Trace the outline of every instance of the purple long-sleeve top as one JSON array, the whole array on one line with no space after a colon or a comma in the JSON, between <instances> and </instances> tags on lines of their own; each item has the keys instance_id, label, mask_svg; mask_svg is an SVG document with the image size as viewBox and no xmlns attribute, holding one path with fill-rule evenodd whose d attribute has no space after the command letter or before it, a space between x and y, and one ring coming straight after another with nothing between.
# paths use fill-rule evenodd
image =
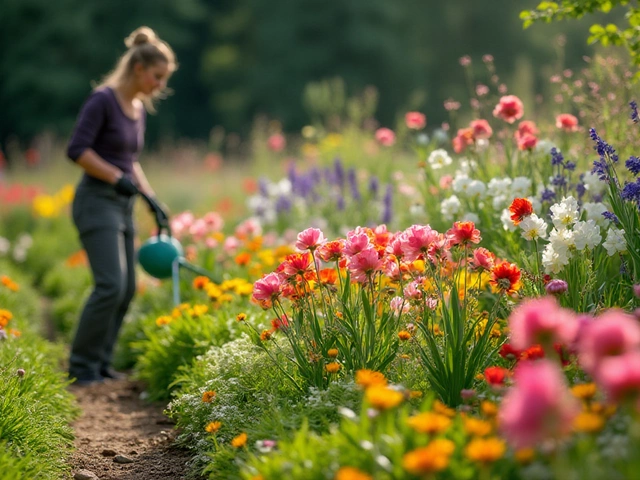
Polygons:
<instances>
[{"instance_id":1,"label":"purple long-sleeve top","mask_svg":"<svg viewBox=\"0 0 640 480\"><path fill-rule=\"evenodd\" d=\"M143 147L146 118L144 110L138 119L133 119L124 113L112 89L108 87L102 87L93 91L85 102L78 116L71 139L68 145L67 154L71 160L77 161L85 150L92 149L102 158L117 167L128 176L132 175L133 165Z\"/></svg>"}]
</instances>

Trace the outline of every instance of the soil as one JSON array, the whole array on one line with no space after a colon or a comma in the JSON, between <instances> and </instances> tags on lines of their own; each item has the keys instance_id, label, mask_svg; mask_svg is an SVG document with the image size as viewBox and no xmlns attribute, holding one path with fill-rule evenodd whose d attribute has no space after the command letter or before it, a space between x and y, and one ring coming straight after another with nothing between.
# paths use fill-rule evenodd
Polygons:
<instances>
[{"instance_id":1,"label":"soil","mask_svg":"<svg viewBox=\"0 0 640 480\"><path fill-rule=\"evenodd\" d=\"M84 387L70 386L69 388L76 396L83 413L73 424L76 436L75 445L77 450L72 455L72 476L84 469L92 472L99 480L148 480L185 479L188 471L186 464L190 457L189 453L173 445L176 432L170 420L162 414L165 404L152 404L140 398L143 389L140 384L129 380L107 380L103 383ZM133 462L121 464L115 461L117 455L126 457Z\"/></svg>"}]
</instances>

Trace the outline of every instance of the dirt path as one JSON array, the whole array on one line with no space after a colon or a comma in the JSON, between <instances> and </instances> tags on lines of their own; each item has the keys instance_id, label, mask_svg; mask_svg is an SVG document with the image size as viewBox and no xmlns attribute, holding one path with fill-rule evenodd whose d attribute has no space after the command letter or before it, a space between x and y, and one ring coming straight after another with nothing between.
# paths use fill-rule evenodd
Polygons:
<instances>
[{"instance_id":1,"label":"dirt path","mask_svg":"<svg viewBox=\"0 0 640 480\"><path fill-rule=\"evenodd\" d=\"M189 459L189 453L172 445L175 433L169 419L162 414L163 404L150 404L140 399L141 388L139 384L128 380L110 380L102 384L86 387L68 387L76 396L83 413L73 425L76 437L75 444L77 449L72 456L72 475L77 479L122 480L148 480L185 479L187 472L186 463ZM96 477L86 476L92 472Z\"/></svg>"}]
</instances>

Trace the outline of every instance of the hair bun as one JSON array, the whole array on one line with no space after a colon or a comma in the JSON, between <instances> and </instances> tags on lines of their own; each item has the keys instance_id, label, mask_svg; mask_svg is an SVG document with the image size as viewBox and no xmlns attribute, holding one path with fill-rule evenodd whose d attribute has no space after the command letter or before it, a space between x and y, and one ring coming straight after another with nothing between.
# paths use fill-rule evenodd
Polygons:
<instances>
[{"instance_id":1,"label":"hair bun","mask_svg":"<svg viewBox=\"0 0 640 480\"><path fill-rule=\"evenodd\" d=\"M155 33L150 27L142 26L133 31L125 40L125 45L130 48L152 42L157 38Z\"/></svg>"}]
</instances>

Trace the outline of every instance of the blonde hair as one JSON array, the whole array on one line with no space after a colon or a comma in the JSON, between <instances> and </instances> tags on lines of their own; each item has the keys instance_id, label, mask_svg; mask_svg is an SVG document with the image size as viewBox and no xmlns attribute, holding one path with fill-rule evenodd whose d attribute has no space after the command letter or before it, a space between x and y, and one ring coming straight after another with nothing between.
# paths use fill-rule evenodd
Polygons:
<instances>
[{"instance_id":1,"label":"blonde hair","mask_svg":"<svg viewBox=\"0 0 640 480\"><path fill-rule=\"evenodd\" d=\"M145 69L162 62L167 63L170 76L177 68L175 54L169 45L158 37L152 29L145 26L141 26L132 32L125 40L128 50L121 56L113 70L107 74L97 87L105 86L114 87L131 76L137 63L141 64ZM164 98L172 91L166 88L151 95L139 95L140 99L144 104L147 111L155 112L154 100Z\"/></svg>"}]
</instances>

